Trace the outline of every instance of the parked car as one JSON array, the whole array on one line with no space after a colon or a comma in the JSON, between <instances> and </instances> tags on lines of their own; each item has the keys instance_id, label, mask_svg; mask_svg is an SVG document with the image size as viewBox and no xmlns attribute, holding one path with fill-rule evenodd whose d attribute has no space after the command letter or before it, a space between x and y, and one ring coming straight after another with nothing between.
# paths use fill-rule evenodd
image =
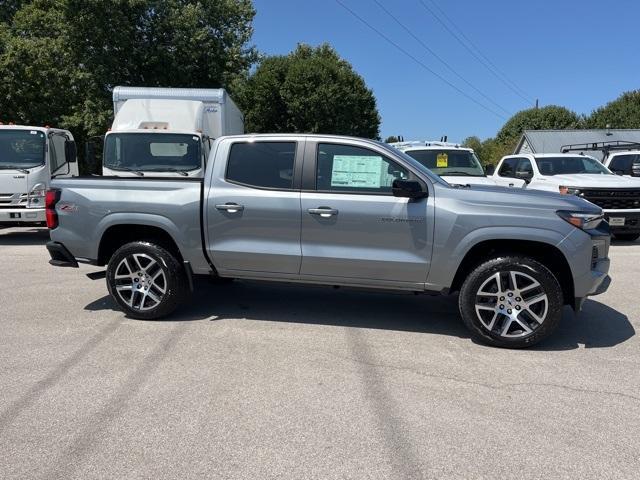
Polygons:
<instances>
[{"instance_id":1,"label":"parked car","mask_svg":"<svg viewBox=\"0 0 640 480\"><path fill-rule=\"evenodd\" d=\"M473 149L462 147L456 143L437 141L411 141L405 142L390 143L390 145L404 152L451 184L495 185L494 179L487 176Z\"/></svg>"},{"instance_id":2,"label":"parked car","mask_svg":"<svg viewBox=\"0 0 640 480\"><path fill-rule=\"evenodd\" d=\"M203 180L192 178L80 178L55 181L46 196L52 242L47 245L53 265L77 267L79 262L106 266L107 289L123 311L133 318L154 319L169 315L186 297L193 284L192 275L399 290L423 293L459 293L459 306L462 318L474 336L494 346L525 347L544 339L554 330L561 317L564 303L579 309L585 297L602 293L609 286L609 233L600 208L574 195L484 186L451 186L411 157L383 143L347 137L297 134L223 137L215 141Z\"/></svg>"},{"instance_id":3,"label":"parked car","mask_svg":"<svg viewBox=\"0 0 640 480\"><path fill-rule=\"evenodd\" d=\"M45 226L45 194L53 177L78 176L78 168L75 143L71 132L56 128L0 124L0 226Z\"/></svg>"},{"instance_id":4,"label":"parked car","mask_svg":"<svg viewBox=\"0 0 640 480\"><path fill-rule=\"evenodd\" d=\"M202 176L212 141L220 136L244 133L244 120L241 112L224 89L154 88L132 87L116 87L113 92L114 121L104 140L102 173L106 176Z\"/></svg>"},{"instance_id":5,"label":"parked car","mask_svg":"<svg viewBox=\"0 0 640 480\"><path fill-rule=\"evenodd\" d=\"M493 175L494 180L500 185L514 187L525 187L531 190L542 190L579 196L602 208L611 228L612 234L620 240L633 241L640 237L640 179L625 177L616 175L595 158L585 155L557 153L559 154L523 154L506 156L501 159Z\"/></svg>"}]
</instances>

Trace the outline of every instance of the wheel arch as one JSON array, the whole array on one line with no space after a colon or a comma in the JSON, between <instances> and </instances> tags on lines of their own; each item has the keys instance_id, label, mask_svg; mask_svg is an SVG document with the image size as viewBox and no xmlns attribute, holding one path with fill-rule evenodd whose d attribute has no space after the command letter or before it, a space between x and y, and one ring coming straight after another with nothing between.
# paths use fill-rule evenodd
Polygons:
<instances>
[{"instance_id":1,"label":"wheel arch","mask_svg":"<svg viewBox=\"0 0 640 480\"><path fill-rule=\"evenodd\" d=\"M125 244L137 241L148 241L164 248L176 257L181 264L184 260L177 243L171 234L164 228L154 225L134 223L114 224L106 228L102 235L99 243L97 259L97 264L103 266L107 264L115 252Z\"/></svg>"},{"instance_id":2,"label":"wheel arch","mask_svg":"<svg viewBox=\"0 0 640 480\"><path fill-rule=\"evenodd\" d=\"M539 262L548 268L557 278L563 292L564 304L574 305L574 282L572 272L568 260L560 249L554 245L540 241L534 240L505 239L479 241L466 252L455 274L450 288L451 292L459 291L465 278L479 265L492 258L499 256L517 255L529 257Z\"/></svg>"}]
</instances>

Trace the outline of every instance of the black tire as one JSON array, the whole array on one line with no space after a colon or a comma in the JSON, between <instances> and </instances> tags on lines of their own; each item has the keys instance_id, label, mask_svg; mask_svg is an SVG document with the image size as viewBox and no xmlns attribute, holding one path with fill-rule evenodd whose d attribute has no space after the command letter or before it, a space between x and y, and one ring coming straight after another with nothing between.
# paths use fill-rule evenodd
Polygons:
<instances>
[{"instance_id":1,"label":"black tire","mask_svg":"<svg viewBox=\"0 0 640 480\"><path fill-rule=\"evenodd\" d=\"M126 244L116 251L108 263L106 275L107 286L111 296L128 316L138 319L156 319L164 317L172 313L185 299L189 291L187 278L183 266L167 249L147 241L137 241ZM126 288L131 283L131 289ZM127 270L131 274L127 277ZM136 275L142 272L142 276Z\"/></svg>"},{"instance_id":2,"label":"black tire","mask_svg":"<svg viewBox=\"0 0 640 480\"><path fill-rule=\"evenodd\" d=\"M640 238L640 233L614 233L614 238L621 241L633 242Z\"/></svg>"},{"instance_id":3,"label":"black tire","mask_svg":"<svg viewBox=\"0 0 640 480\"><path fill-rule=\"evenodd\" d=\"M557 279L551 271L538 261L523 256L505 256L491 259L477 266L467 277L462 286L459 297L459 308L463 321L477 340L492 346L507 348L522 348L532 346L550 335L556 328L561 318L564 301L561 287ZM517 286L513 287L513 277ZM542 322L534 320L537 316ZM498 288L498 280L502 284Z\"/></svg>"}]
</instances>

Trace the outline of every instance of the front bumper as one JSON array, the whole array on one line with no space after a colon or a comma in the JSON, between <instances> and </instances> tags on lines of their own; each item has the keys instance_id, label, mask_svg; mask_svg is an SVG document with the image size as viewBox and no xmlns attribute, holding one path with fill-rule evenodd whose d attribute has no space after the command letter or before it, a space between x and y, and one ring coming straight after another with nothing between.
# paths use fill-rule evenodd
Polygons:
<instances>
[{"instance_id":1,"label":"front bumper","mask_svg":"<svg viewBox=\"0 0 640 480\"><path fill-rule=\"evenodd\" d=\"M64 245L58 242L51 241L46 244L46 247L51 257L50 264L55 266L64 267L69 267L78 268L78 263L73 256Z\"/></svg>"},{"instance_id":2,"label":"front bumper","mask_svg":"<svg viewBox=\"0 0 640 480\"><path fill-rule=\"evenodd\" d=\"M29 225L36 224L46 224L46 218L45 209L11 208L0 208L0 223L9 226L17 226L29 224Z\"/></svg>"},{"instance_id":3,"label":"front bumper","mask_svg":"<svg viewBox=\"0 0 640 480\"><path fill-rule=\"evenodd\" d=\"M604 213L606 220L610 224L611 233L640 233L640 212L611 211L606 211L605 209ZM624 225L611 225L611 218L624 218Z\"/></svg>"}]
</instances>

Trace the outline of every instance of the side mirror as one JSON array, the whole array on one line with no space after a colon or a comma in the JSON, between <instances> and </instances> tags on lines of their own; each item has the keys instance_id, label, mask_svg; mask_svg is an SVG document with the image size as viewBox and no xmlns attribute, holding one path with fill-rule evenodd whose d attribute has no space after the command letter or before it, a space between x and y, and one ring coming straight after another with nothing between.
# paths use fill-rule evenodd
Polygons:
<instances>
[{"instance_id":1,"label":"side mirror","mask_svg":"<svg viewBox=\"0 0 640 480\"><path fill-rule=\"evenodd\" d=\"M392 191L393 195L397 197L408 198L414 198L414 199L426 197L428 194L428 192L424 190L420 182L413 180L394 180L392 184Z\"/></svg>"},{"instance_id":2,"label":"side mirror","mask_svg":"<svg viewBox=\"0 0 640 480\"><path fill-rule=\"evenodd\" d=\"M76 163L77 161L77 148L75 142L70 140L66 140L65 143L65 160L70 163Z\"/></svg>"},{"instance_id":3,"label":"side mirror","mask_svg":"<svg viewBox=\"0 0 640 480\"><path fill-rule=\"evenodd\" d=\"M524 180L527 184L531 181L533 177L533 173L532 172L522 171L518 171L514 174L516 178Z\"/></svg>"},{"instance_id":4,"label":"side mirror","mask_svg":"<svg viewBox=\"0 0 640 480\"><path fill-rule=\"evenodd\" d=\"M485 170L486 175L489 176L494 174L496 169L495 165L488 165Z\"/></svg>"}]
</instances>

